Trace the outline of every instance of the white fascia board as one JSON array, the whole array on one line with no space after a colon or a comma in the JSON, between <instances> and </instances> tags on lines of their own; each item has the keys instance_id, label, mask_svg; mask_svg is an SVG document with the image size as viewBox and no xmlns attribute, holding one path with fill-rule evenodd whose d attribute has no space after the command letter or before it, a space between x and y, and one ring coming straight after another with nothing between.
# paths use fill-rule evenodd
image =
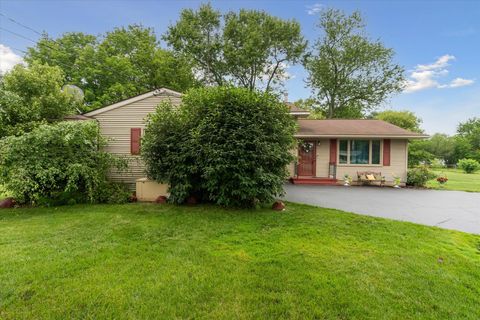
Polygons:
<instances>
[{"instance_id":1,"label":"white fascia board","mask_svg":"<svg viewBox=\"0 0 480 320\"><path fill-rule=\"evenodd\" d=\"M105 112L110 111L129 104L148 98L153 96L164 95L164 94L173 96L177 97L181 97L182 95L181 93L168 89L164 88L160 88L144 94L140 95L118 102L114 104L103 107L83 114L85 116L89 117L97 115Z\"/></svg>"}]
</instances>

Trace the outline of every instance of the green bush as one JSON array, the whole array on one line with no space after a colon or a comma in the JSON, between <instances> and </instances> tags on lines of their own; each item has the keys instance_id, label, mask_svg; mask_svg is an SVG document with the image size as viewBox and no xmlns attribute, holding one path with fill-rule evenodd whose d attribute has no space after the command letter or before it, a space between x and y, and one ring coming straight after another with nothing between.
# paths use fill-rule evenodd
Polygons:
<instances>
[{"instance_id":1,"label":"green bush","mask_svg":"<svg viewBox=\"0 0 480 320\"><path fill-rule=\"evenodd\" d=\"M460 159L458 163L458 167L462 169L465 173L473 173L480 169L480 163L477 161L473 159Z\"/></svg>"},{"instance_id":2,"label":"green bush","mask_svg":"<svg viewBox=\"0 0 480 320\"><path fill-rule=\"evenodd\" d=\"M430 166L433 168L444 168L446 167L445 162L440 159L436 158L432 160Z\"/></svg>"},{"instance_id":3,"label":"green bush","mask_svg":"<svg viewBox=\"0 0 480 320\"><path fill-rule=\"evenodd\" d=\"M426 165L422 165L408 170L407 177L407 185L409 185L417 187L424 187L428 181L435 178L436 177L434 173L430 171L428 167Z\"/></svg>"},{"instance_id":4,"label":"green bush","mask_svg":"<svg viewBox=\"0 0 480 320\"><path fill-rule=\"evenodd\" d=\"M82 202L106 202L112 195L104 196L106 188L112 188L107 178L107 174L112 167L121 168L125 166L125 162L99 150L105 142L99 134L98 125L93 121L85 122L62 122L52 125L42 125L30 132L17 137L11 136L3 139L0 149L0 183L21 203L52 205L59 204L68 204Z\"/></svg>"},{"instance_id":5,"label":"green bush","mask_svg":"<svg viewBox=\"0 0 480 320\"><path fill-rule=\"evenodd\" d=\"M226 206L250 207L273 200L275 196L283 193L283 184L287 176L286 166L294 159L290 151L294 145L295 122L288 113L287 107L274 96L239 88L216 87L190 90L183 98L182 107L175 109L169 105L161 105L149 119L142 143L142 155L146 164L148 177L170 185L170 201L183 204L190 195L202 200Z\"/></svg>"}]
</instances>

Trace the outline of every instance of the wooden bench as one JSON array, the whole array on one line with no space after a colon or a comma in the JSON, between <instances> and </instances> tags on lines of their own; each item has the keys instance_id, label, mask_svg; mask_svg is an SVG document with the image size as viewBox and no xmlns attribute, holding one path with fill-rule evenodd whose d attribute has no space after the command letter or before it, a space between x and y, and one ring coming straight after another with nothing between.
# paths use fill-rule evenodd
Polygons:
<instances>
[{"instance_id":1,"label":"wooden bench","mask_svg":"<svg viewBox=\"0 0 480 320\"><path fill-rule=\"evenodd\" d=\"M357 181L360 183L365 184L369 184L378 183L382 188L385 184L385 178L386 177L382 176L381 172L364 171L362 172L357 172Z\"/></svg>"}]
</instances>

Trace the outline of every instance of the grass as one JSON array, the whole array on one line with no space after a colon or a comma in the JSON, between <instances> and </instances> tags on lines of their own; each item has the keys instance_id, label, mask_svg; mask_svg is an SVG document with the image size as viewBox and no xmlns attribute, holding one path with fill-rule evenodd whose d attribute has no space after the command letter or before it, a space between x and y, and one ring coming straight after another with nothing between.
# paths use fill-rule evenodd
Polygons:
<instances>
[{"instance_id":1,"label":"grass","mask_svg":"<svg viewBox=\"0 0 480 320\"><path fill-rule=\"evenodd\" d=\"M209 206L185 207L148 204L127 204L24 209L5 209L0 211L0 319L116 319L191 318L226 319L347 319L351 318L416 319L478 319L480 315L480 236L297 204L288 204L286 211L281 213L270 210L227 210Z\"/></svg>"},{"instance_id":2,"label":"grass","mask_svg":"<svg viewBox=\"0 0 480 320\"><path fill-rule=\"evenodd\" d=\"M480 192L480 171L472 174L465 174L462 170L456 169L434 169L435 174L440 175L440 174L445 175L449 178L448 182L442 186L434 179L427 183L427 187L435 189L456 190L463 191L476 192Z\"/></svg>"}]
</instances>

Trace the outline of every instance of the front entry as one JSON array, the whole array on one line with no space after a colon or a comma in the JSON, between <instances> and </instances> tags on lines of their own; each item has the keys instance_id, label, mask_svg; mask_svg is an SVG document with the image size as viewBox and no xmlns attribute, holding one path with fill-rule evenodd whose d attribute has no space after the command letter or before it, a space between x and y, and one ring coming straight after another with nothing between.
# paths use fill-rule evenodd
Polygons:
<instances>
[{"instance_id":1,"label":"front entry","mask_svg":"<svg viewBox=\"0 0 480 320\"><path fill-rule=\"evenodd\" d=\"M299 143L298 166L298 176L303 176L314 177L316 174L315 170L316 164L316 144L312 141L303 141Z\"/></svg>"}]
</instances>

